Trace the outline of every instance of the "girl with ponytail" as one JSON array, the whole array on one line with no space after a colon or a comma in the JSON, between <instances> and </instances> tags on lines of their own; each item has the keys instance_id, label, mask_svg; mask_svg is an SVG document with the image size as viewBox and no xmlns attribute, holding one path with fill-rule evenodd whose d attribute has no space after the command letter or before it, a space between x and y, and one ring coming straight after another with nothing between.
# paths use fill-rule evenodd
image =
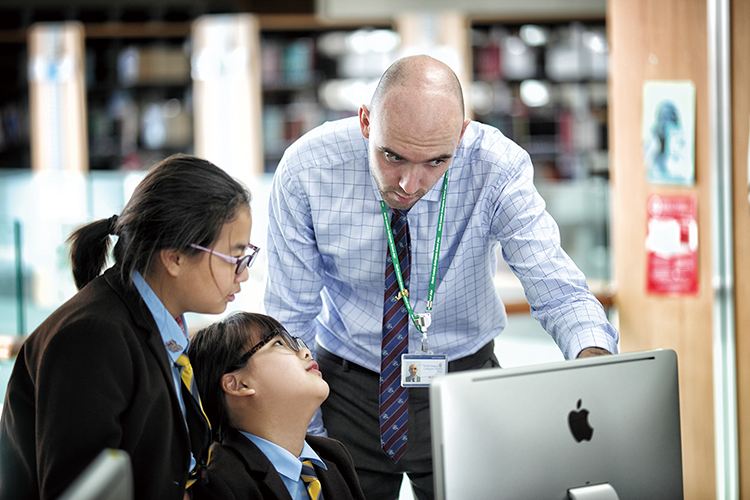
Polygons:
<instances>
[{"instance_id":1,"label":"girl with ponytail","mask_svg":"<svg viewBox=\"0 0 750 500\"><path fill-rule=\"evenodd\" d=\"M187 368L185 353L190 343L183 315L187 312L222 314L248 276L247 268L259 250L249 243L252 223L249 191L216 166L198 157L179 155L164 159L145 176L120 214L85 225L70 235L73 276L79 292L50 316L29 336L18 354L9 383L0 424L0 499L57 499L103 449L122 449L130 455L133 472L134 498L177 499L189 498L186 488L201 478L209 460L210 430L202 412L196 387L182 387ZM112 267L104 270L113 241Z\"/></svg>"}]
</instances>

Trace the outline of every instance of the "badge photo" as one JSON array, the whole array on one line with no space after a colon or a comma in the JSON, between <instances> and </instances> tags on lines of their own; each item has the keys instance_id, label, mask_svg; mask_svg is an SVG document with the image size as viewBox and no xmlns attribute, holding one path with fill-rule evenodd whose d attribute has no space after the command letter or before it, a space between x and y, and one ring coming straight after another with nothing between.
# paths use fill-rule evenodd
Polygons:
<instances>
[{"instance_id":1,"label":"badge photo","mask_svg":"<svg viewBox=\"0 0 750 500\"><path fill-rule=\"evenodd\" d=\"M402 355L401 376L401 385L404 387L429 387L430 383L434 378L447 372L447 356L438 354L424 354L412 353Z\"/></svg>"}]
</instances>

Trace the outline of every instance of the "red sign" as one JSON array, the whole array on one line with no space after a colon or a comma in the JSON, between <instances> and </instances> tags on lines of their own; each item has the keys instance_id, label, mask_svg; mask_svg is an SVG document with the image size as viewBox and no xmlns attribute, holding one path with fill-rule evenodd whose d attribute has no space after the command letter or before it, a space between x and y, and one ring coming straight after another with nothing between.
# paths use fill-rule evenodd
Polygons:
<instances>
[{"instance_id":1,"label":"red sign","mask_svg":"<svg viewBox=\"0 0 750 500\"><path fill-rule=\"evenodd\" d=\"M648 223L646 243L647 258L647 290L654 293L667 294L698 294L698 269L697 250L698 244L697 215L697 203L694 195L678 196L670 196L652 195L648 201Z\"/></svg>"}]
</instances>

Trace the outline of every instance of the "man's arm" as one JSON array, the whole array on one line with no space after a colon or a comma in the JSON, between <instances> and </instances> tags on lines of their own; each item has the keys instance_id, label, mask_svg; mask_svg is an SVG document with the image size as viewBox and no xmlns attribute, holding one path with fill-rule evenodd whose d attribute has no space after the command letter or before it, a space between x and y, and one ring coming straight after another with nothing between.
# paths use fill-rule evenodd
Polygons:
<instances>
[{"instance_id":1,"label":"man's arm","mask_svg":"<svg viewBox=\"0 0 750 500\"><path fill-rule=\"evenodd\" d=\"M308 204L304 198L298 195L290 179L280 170L274 178L269 203L269 214L267 248L268 264L268 275L265 291L264 302L266 313L284 325L286 329L294 335L302 338L314 353L315 347L315 319L322 309L322 301L320 293L324 285L324 279L317 271L322 269L322 258L317 249L314 230Z\"/></svg>"},{"instance_id":2,"label":"man's arm","mask_svg":"<svg viewBox=\"0 0 750 500\"><path fill-rule=\"evenodd\" d=\"M278 320L289 331L303 339L315 356L315 319L322 309L322 301L320 293L324 285L324 279L315 271L322 268L322 258L315 243L315 236L307 204L303 198L296 196L289 180L283 180L281 174L274 177L269 203L268 252L268 276L265 291L264 302L266 314ZM308 427L308 433L314 435L327 436L320 409L317 409Z\"/></svg>"},{"instance_id":3,"label":"man's arm","mask_svg":"<svg viewBox=\"0 0 750 500\"><path fill-rule=\"evenodd\" d=\"M577 358L581 358L597 356L602 355L608 355L612 353L602 348L591 347L583 350L578 354Z\"/></svg>"},{"instance_id":4,"label":"man's arm","mask_svg":"<svg viewBox=\"0 0 750 500\"><path fill-rule=\"evenodd\" d=\"M526 297L531 307L531 314L553 338L567 360L582 355L617 352L618 333L607 320L603 307L588 289L584 275L561 248L559 230L555 221L545 210L545 204L533 184L533 169L526 153L515 156L507 167L507 176L498 188L493 226L501 243L504 258L523 285ZM586 350L595 347L595 352Z\"/></svg>"}]
</instances>

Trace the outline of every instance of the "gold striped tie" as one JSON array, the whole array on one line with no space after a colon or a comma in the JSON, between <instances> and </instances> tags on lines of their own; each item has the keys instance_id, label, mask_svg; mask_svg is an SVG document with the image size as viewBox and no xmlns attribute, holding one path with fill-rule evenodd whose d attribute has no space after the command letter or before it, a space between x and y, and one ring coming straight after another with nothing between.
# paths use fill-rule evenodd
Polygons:
<instances>
[{"instance_id":1,"label":"gold striped tie","mask_svg":"<svg viewBox=\"0 0 750 500\"><path fill-rule=\"evenodd\" d=\"M321 488L321 484L317 477L312 464L309 460L302 461L302 468L301 477L304 483L306 484L311 500L324 500Z\"/></svg>"},{"instance_id":2,"label":"gold striped tie","mask_svg":"<svg viewBox=\"0 0 750 500\"><path fill-rule=\"evenodd\" d=\"M181 366L181 379L187 391L183 391L183 398L191 397L197 403L197 407L205 420L206 429L203 429L203 433L209 433L208 436L204 436L202 445L203 447L210 446L210 423L203 409L194 379L193 370L188 357L182 353L176 361L177 365ZM186 413L195 412L192 408L196 406L192 401L185 401ZM185 488L189 488L198 478L189 478ZM196 455L198 451L193 444L195 460L199 461L200 457ZM209 447L207 458L205 462L204 467L210 462L210 449ZM192 419L186 415L188 426L190 428ZM191 440L196 439L193 435L195 432L194 428L191 432ZM200 462L197 467L201 466Z\"/></svg>"},{"instance_id":3,"label":"gold striped tie","mask_svg":"<svg viewBox=\"0 0 750 500\"><path fill-rule=\"evenodd\" d=\"M181 378L183 382L193 396L198 402L202 413L207 423L209 421L203 409L199 394L198 395L197 387L194 383L193 376L193 370L188 357L183 354L177 359L177 364L182 367L181 374Z\"/></svg>"}]
</instances>

